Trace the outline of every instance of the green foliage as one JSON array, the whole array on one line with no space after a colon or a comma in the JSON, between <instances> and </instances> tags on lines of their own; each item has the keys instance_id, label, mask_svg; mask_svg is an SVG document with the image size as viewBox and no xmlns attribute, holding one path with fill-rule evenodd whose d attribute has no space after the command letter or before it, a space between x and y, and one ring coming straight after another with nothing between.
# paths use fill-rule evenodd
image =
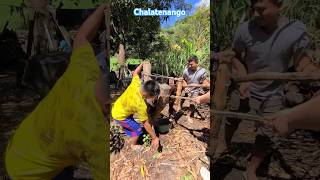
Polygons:
<instances>
[{"instance_id":1,"label":"green foliage","mask_svg":"<svg viewBox=\"0 0 320 180\"><path fill-rule=\"evenodd\" d=\"M143 137L143 141L146 146L151 146L151 140L152 140L150 135L148 134L144 134Z\"/></svg>"},{"instance_id":2,"label":"green foliage","mask_svg":"<svg viewBox=\"0 0 320 180\"><path fill-rule=\"evenodd\" d=\"M177 22L174 26L167 29L162 30L160 34L162 41L161 43L165 45L162 49L161 48L162 52L155 54L153 63L156 64L157 70L159 74L167 74L167 72L176 74L177 75L181 75L186 65L188 58L192 55L197 55L199 59L201 66L209 70L209 47L210 43L209 8L199 7L194 14L183 19Z\"/></svg>"},{"instance_id":3,"label":"green foliage","mask_svg":"<svg viewBox=\"0 0 320 180\"><path fill-rule=\"evenodd\" d=\"M110 65L111 71L118 71L119 67L120 67L118 63L118 60L116 56L112 56L111 58L110 56ZM126 58L126 62L127 66L129 64L140 64L142 61L142 59L140 59L128 58L127 60Z\"/></svg>"},{"instance_id":4,"label":"green foliage","mask_svg":"<svg viewBox=\"0 0 320 180\"><path fill-rule=\"evenodd\" d=\"M188 174L189 175L186 175L182 177L181 176L181 180L193 180L193 179L192 175Z\"/></svg>"},{"instance_id":5,"label":"green foliage","mask_svg":"<svg viewBox=\"0 0 320 180\"><path fill-rule=\"evenodd\" d=\"M240 23L248 19L249 15L250 1L248 0L225 0L223 1L211 1L212 5L211 4L212 10L211 26L212 32L211 30L212 45L213 47L217 46L222 50L230 48L235 30ZM296 0L284 0L282 14L287 17L291 19L297 19L301 21L306 24L308 31L312 41L312 48L319 48L320 42L320 29L319 25L320 19L320 11L319 0L310 0L306 1Z\"/></svg>"},{"instance_id":6,"label":"green foliage","mask_svg":"<svg viewBox=\"0 0 320 180\"><path fill-rule=\"evenodd\" d=\"M126 51L126 56L134 58L139 58L144 59L152 57L153 54L163 47L161 39L159 38L160 26L160 22L166 20L168 16L161 17L155 16L134 16L133 10L138 7L139 8L145 9L149 8L154 9L170 9L172 5L182 8L187 5L181 0L142 0L138 1L126 0L121 1L111 1L111 9L112 13L111 20L112 25L111 34L113 41L111 44L114 53L115 51L116 53L119 43L124 43Z\"/></svg>"}]
</instances>

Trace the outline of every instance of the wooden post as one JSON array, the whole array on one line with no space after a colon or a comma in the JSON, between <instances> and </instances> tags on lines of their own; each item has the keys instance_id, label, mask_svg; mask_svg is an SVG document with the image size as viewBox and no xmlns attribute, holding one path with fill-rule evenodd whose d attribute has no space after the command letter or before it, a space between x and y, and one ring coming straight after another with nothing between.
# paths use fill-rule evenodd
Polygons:
<instances>
[{"instance_id":1,"label":"wooden post","mask_svg":"<svg viewBox=\"0 0 320 180\"><path fill-rule=\"evenodd\" d=\"M182 92L182 90L183 86L182 81L177 81L177 85L176 88L177 86L176 92L176 96L181 96ZM180 111L181 107L181 99L177 98L176 97L174 104L174 108L176 112Z\"/></svg>"},{"instance_id":2,"label":"wooden post","mask_svg":"<svg viewBox=\"0 0 320 180\"><path fill-rule=\"evenodd\" d=\"M219 110L224 110L226 105L228 88L230 84L231 72L231 60L234 56L234 53L227 52L222 52L219 57L219 61L216 79L213 98L211 98L211 109L214 110L214 109ZM214 160L213 158L217 147L217 143L219 135L221 124L223 117L224 116L219 115L215 115L211 113L210 116L211 121L210 126L210 136L209 153L211 157L211 163L212 165Z\"/></svg>"},{"instance_id":3,"label":"wooden post","mask_svg":"<svg viewBox=\"0 0 320 180\"><path fill-rule=\"evenodd\" d=\"M144 73L143 78L144 82L149 81L147 80L151 80L151 77L147 75L151 74L151 65L149 61L148 61L144 63L143 66L143 75Z\"/></svg>"},{"instance_id":4,"label":"wooden post","mask_svg":"<svg viewBox=\"0 0 320 180\"><path fill-rule=\"evenodd\" d=\"M124 45L122 44L120 44L119 47L118 62L120 65L124 65L125 63L125 52Z\"/></svg>"}]
</instances>

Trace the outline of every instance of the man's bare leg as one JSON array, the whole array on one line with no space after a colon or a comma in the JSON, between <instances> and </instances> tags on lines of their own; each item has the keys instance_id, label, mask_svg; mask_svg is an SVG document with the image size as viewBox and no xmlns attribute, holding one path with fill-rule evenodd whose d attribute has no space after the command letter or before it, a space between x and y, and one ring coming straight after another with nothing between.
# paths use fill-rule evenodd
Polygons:
<instances>
[{"instance_id":1,"label":"man's bare leg","mask_svg":"<svg viewBox=\"0 0 320 180\"><path fill-rule=\"evenodd\" d=\"M216 157L220 154L226 151L226 150L231 148L231 141L233 136L235 132L238 128L239 124L241 121L237 119L230 119L232 120L227 120L227 122L225 124L225 132L221 134L220 135L218 138L218 142L216 151L214 156Z\"/></svg>"},{"instance_id":2,"label":"man's bare leg","mask_svg":"<svg viewBox=\"0 0 320 180\"><path fill-rule=\"evenodd\" d=\"M246 173L248 180L258 180L256 173L257 170L260 165L268 154L267 151L261 152L263 151L255 151L257 152L253 152L253 155L251 159L248 163Z\"/></svg>"}]
</instances>

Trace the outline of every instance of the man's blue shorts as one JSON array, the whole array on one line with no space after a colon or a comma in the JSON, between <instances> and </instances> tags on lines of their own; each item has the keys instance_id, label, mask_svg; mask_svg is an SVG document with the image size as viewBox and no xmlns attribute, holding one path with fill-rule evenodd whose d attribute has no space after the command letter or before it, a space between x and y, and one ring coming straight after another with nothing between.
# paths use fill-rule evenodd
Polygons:
<instances>
[{"instance_id":1,"label":"man's blue shorts","mask_svg":"<svg viewBox=\"0 0 320 180\"><path fill-rule=\"evenodd\" d=\"M121 125L125 131L126 134L130 137L135 137L139 136L142 132L142 125L134 120L133 115L132 115L128 117L124 120L115 120L116 122L117 123Z\"/></svg>"}]
</instances>

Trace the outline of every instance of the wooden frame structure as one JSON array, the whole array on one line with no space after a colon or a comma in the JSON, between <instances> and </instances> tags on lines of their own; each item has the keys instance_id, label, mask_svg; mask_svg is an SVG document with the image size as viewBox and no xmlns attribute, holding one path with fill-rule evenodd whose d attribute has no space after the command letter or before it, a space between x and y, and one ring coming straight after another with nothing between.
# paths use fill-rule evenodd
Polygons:
<instances>
[{"instance_id":1,"label":"wooden frame structure","mask_svg":"<svg viewBox=\"0 0 320 180\"><path fill-rule=\"evenodd\" d=\"M307 82L320 81L320 73L308 73L304 72L286 73L264 72L255 73L244 76L231 76L231 62L235 54L231 51L226 51L218 54L218 67L216 77L216 82L211 84L211 89L215 89L215 92L211 92L211 109L210 118L211 122L210 127L210 142L209 147L210 163L213 164L214 162L214 155L217 147L217 143L223 118L226 117L230 117L243 118L244 120L264 122L263 117L241 113L230 112L226 110L227 98L227 94L231 81L238 83L252 81L262 81L269 80L278 81L282 83L290 81L302 81ZM211 71L211 75L213 75L213 71Z\"/></svg>"}]
</instances>

